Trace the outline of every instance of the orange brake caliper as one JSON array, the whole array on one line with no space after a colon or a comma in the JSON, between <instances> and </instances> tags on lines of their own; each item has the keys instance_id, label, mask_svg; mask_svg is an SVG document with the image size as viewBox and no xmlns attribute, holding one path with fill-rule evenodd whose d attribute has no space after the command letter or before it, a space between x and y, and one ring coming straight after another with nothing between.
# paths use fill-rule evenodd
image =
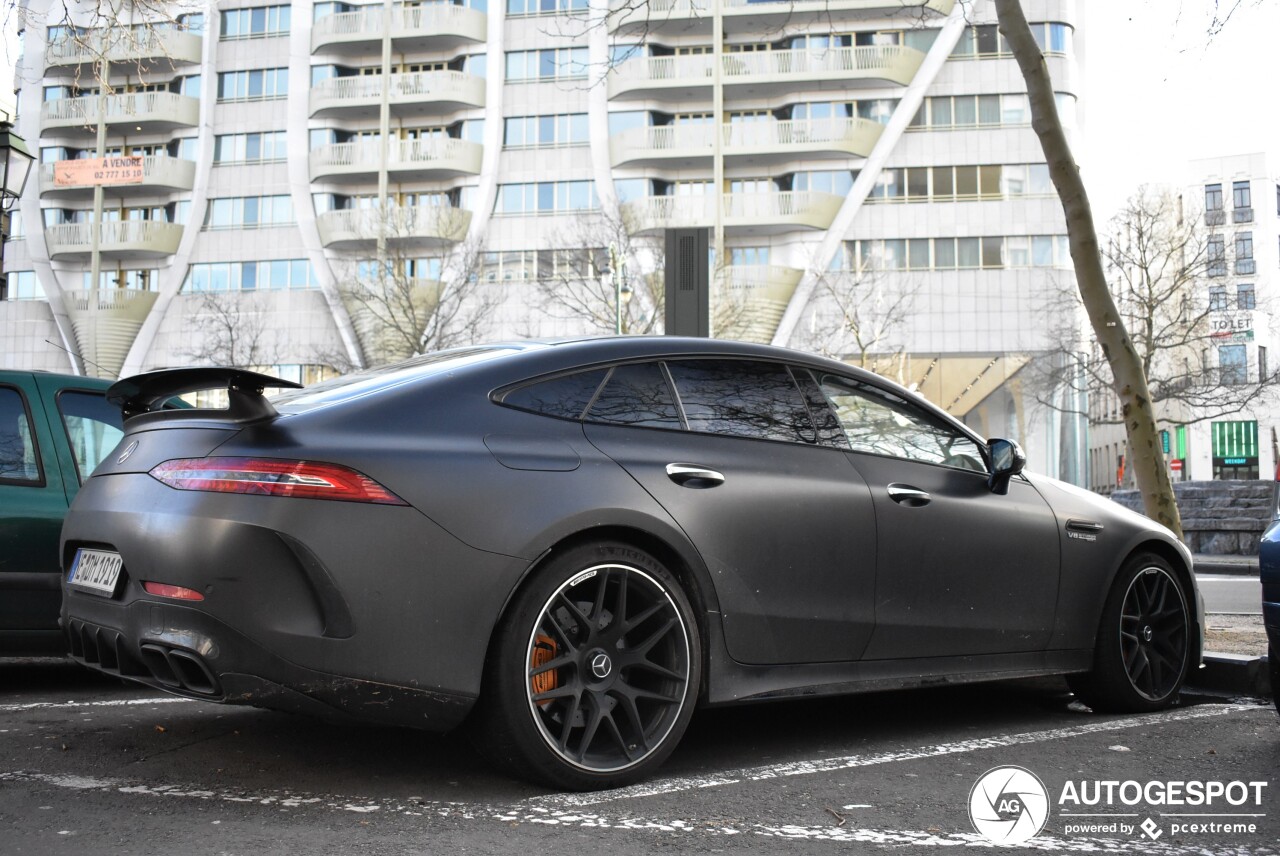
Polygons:
<instances>
[{"instance_id":1,"label":"orange brake caliper","mask_svg":"<svg viewBox=\"0 0 1280 856\"><path fill-rule=\"evenodd\" d=\"M557 651L557 646L553 639L545 635L539 635L535 637L531 659L531 668L541 667L555 658ZM532 692L536 695L548 692L555 689L558 685L558 670L552 669L532 676L531 681ZM549 704L552 700L544 700L536 703L544 707Z\"/></svg>"}]
</instances>

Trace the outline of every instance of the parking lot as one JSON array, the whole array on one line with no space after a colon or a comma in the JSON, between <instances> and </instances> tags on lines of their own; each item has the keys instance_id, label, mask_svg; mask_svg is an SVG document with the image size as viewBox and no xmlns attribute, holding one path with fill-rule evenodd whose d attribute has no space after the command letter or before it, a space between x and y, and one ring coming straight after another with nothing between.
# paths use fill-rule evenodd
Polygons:
<instances>
[{"instance_id":1,"label":"parking lot","mask_svg":"<svg viewBox=\"0 0 1280 856\"><path fill-rule=\"evenodd\" d=\"M497 853L584 846L622 854L662 850L810 852L989 845L970 823L967 807L975 780L992 767L1017 764L1040 776L1052 807L1043 831L1020 848L1042 852L1254 854L1280 852L1274 773L1280 766L1280 726L1274 708L1246 700L1200 699L1172 711L1142 716L1098 716L1073 704L1056 681L945 689L774 704L701 712L677 752L654 780L622 790L591 794L555 794L495 775L460 736L340 726L283 714L164 697L51 659L0 663L0 835L5 853ZM1261 781L1261 805L1163 806L1071 806L1058 800L1067 782ZM1130 832L1081 834L1073 828L1128 823ZM1223 822L1253 831L1214 831ZM1195 822L1209 831L1180 832ZM1149 818L1152 834L1137 827Z\"/></svg>"}]
</instances>

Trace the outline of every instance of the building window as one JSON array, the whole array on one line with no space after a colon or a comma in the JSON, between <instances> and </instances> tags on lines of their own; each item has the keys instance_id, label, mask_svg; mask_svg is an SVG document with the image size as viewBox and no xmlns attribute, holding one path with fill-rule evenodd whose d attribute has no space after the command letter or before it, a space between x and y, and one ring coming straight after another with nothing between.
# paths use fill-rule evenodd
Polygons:
<instances>
[{"instance_id":1,"label":"building window","mask_svg":"<svg viewBox=\"0 0 1280 856\"><path fill-rule=\"evenodd\" d=\"M6 292L0 295L3 299L12 300L31 300L44 299L44 294L34 271L15 271L7 274L5 278Z\"/></svg>"},{"instance_id":2,"label":"building window","mask_svg":"<svg viewBox=\"0 0 1280 856\"><path fill-rule=\"evenodd\" d=\"M1211 286L1209 292L1209 311L1218 312L1227 310L1228 304L1227 290L1225 286Z\"/></svg>"},{"instance_id":3,"label":"building window","mask_svg":"<svg viewBox=\"0 0 1280 856\"><path fill-rule=\"evenodd\" d=\"M1254 283L1239 283L1237 287L1237 308L1240 310L1256 310L1256 293Z\"/></svg>"},{"instance_id":4,"label":"building window","mask_svg":"<svg viewBox=\"0 0 1280 856\"><path fill-rule=\"evenodd\" d=\"M1252 232L1238 232L1235 237L1235 272L1239 274L1250 275L1256 272L1255 264L1253 256L1253 245Z\"/></svg>"},{"instance_id":5,"label":"building window","mask_svg":"<svg viewBox=\"0 0 1280 856\"><path fill-rule=\"evenodd\" d=\"M220 164L233 163L252 163L287 160L286 131L270 131L256 133L219 135L215 138L214 155L213 161Z\"/></svg>"},{"instance_id":6,"label":"building window","mask_svg":"<svg viewBox=\"0 0 1280 856\"><path fill-rule=\"evenodd\" d=\"M1218 346L1219 370L1219 380L1222 385L1237 385L1246 383L1248 379L1246 346L1242 344Z\"/></svg>"},{"instance_id":7,"label":"building window","mask_svg":"<svg viewBox=\"0 0 1280 856\"><path fill-rule=\"evenodd\" d=\"M261 100L288 97L288 68L273 68L219 73L217 95L218 101L238 101Z\"/></svg>"},{"instance_id":8,"label":"building window","mask_svg":"<svg viewBox=\"0 0 1280 856\"><path fill-rule=\"evenodd\" d=\"M589 143L588 117L586 113L513 117L504 119L504 146L508 148L522 148L585 145Z\"/></svg>"},{"instance_id":9,"label":"building window","mask_svg":"<svg viewBox=\"0 0 1280 856\"><path fill-rule=\"evenodd\" d=\"M1004 36L999 34L997 24L970 26L962 34L952 55L954 57L999 57L1012 55ZM1072 29L1069 25L1058 22L1036 22L1029 25L1035 40L1043 53L1067 54L1072 52Z\"/></svg>"},{"instance_id":10,"label":"building window","mask_svg":"<svg viewBox=\"0 0 1280 856\"><path fill-rule=\"evenodd\" d=\"M495 214L544 214L597 209L599 205L592 180L547 182L499 185Z\"/></svg>"},{"instance_id":11,"label":"building window","mask_svg":"<svg viewBox=\"0 0 1280 856\"><path fill-rule=\"evenodd\" d=\"M513 250L485 253L482 259L483 271L482 276L485 282L513 281L542 281L598 279L608 267L607 251L602 248L590 249L567 249Z\"/></svg>"},{"instance_id":12,"label":"building window","mask_svg":"<svg viewBox=\"0 0 1280 856\"><path fill-rule=\"evenodd\" d=\"M1227 271L1225 245L1225 239L1220 235L1213 235L1208 238L1206 249L1207 266L1205 271L1209 277L1226 276Z\"/></svg>"},{"instance_id":13,"label":"building window","mask_svg":"<svg viewBox=\"0 0 1280 856\"><path fill-rule=\"evenodd\" d=\"M1051 196L1055 193L1046 164L1010 164L1000 165L887 168L882 170L867 198L868 203L902 201L955 201L1007 199L1031 196Z\"/></svg>"},{"instance_id":14,"label":"building window","mask_svg":"<svg viewBox=\"0 0 1280 856\"><path fill-rule=\"evenodd\" d=\"M506 53L506 80L511 81L524 81L581 78L586 76L588 65L588 49L584 47L559 48L525 51L512 51Z\"/></svg>"},{"instance_id":15,"label":"building window","mask_svg":"<svg viewBox=\"0 0 1280 856\"><path fill-rule=\"evenodd\" d=\"M1250 479L1255 480L1259 478L1259 450L1257 421L1211 422L1212 461L1215 479Z\"/></svg>"},{"instance_id":16,"label":"building window","mask_svg":"<svg viewBox=\"0 0 1280 856\"><path fill-rule=\"evenodd\" d=\"M1253 221L1250 181L1235 181L1233 185L1233 223L1245 223Z\"/></svg>"},{"instance_id":17,"label":"building window","mask_svg":"<svg viewBox=\"0 0 1280 856\"><path fill-rule=\"evenodd\" d=\"M206 215L205 228L210 230L227 229L251 229L290 224L294 221L291 197L287 195L220 198L210 200Z\"/></svg>"},{"instance_id":18,"label":"building window","mask_svg":"<svg viewBox=\"0 0 1280 856\"><path fill-rule=\"evenodd\" d=\"M1023 268L1027 267L1068 268L1072 266L1067 235L1051 236L1005 236L953 238L861 240L847 242L848 260L852 270L935 270Z\"/></svg>"},{"instance_id":19,"label":"building window","mask_svg":"<svg viewBox=\"0 0 1280 856\"><path fill-rule=\"evenodd\" d=\"M311 289L318 288L319 284L309 262L305 259L197 264L191 265L183 288L183 292L226 291L281 290Z\"/></svg>"},{"instance_id":20,"label":"building window","mask_svg":"<svg viewBox=\"0 0 1280 856\"><path fill-rule=\"evenodd\" d=\"M221 13L222 29L221 40L233 40L268 37L287 34L290 29L290 5L282 5L228 10Z\"/></svg>"},{"instance_id":21,"label":"building window","mask_svg":"<svg viewBox=\"0 0 1280 856\"><path fill-rule=\"evenodd\" d=\"M136 269L134 270L105 270L100 272L98 288L106 290L117 289L125 289L143 291L158 291L158 270ZM93 288L91 272L83 272L83 287L87 290Z\"/></svg>"},{"instance_id":22,"label":"building window","mask_svg":"<svg viewBox=\"0 0 1280 856\"><path fill-rule=\"evenodd\" d=\"M561 13L573 11L586 11L588 7L588 0L507 0L507 17L517 17Z\"/></svg>"},{"instance_id":23,"label":"building window","mask_svg":"<svg viewBox=\"0 0 1280 856\"><path fill-rule=\"evenodd\" d=\"M1223 206L1223 197L1222 184L1205 184L1205 221L1207 225L1222 225L1225 221Z\"/></svg>"}]
</instances>

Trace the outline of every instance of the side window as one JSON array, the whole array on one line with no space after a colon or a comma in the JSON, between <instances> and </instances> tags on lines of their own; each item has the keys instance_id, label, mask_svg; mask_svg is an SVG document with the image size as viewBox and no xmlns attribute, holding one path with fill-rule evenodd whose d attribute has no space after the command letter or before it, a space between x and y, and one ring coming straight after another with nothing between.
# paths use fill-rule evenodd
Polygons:
<instances>
[{"instance_id":1,"label":"side window","mask_svg":"<svg viewBox=\"0 0 1280 856\"><path fill-rule=\"evenodd\" d=\"M691 360L668 363L690 430L717 434L786 441L812 443L817 437L806 405L787 367L770 363L741 360Z\"/></svg>"},{"instance_id":2,"label":"side window","mask_svg":"<svg viewBox=\"0 0 1280 856\"><path fill-rule=\"evenodd\" d=\"M22 396L17 389L10 387L0 387L0 483L12 483L37 486L43 482L31 422Z\"/></svg>"},{"instance_id":3,"label":"side window","mask_svg":"<svg viewBox=\"0 0 1280 856\"><path fill-rule=\"evenodd\" d=\"M124 432L120 410L106 402L105 395L96 393L65 391L57 396L57 404L70 444L77 470L78 479L82 483L88 477L101 461L117 444Z\"/></svg>"},{"instance_id":4,"label":"side window","mask_svg":"<svg viewBox=\"0 0 1280 856\"><path fill-rule=\"evenodd\" d=\"M613 368L608 379L591 408L586 418L591 421L646 427L677 429L682 427L676 403L660 365L656 363L626 364Z\"/></svg>"},{"instance_id":5,"label":"side window","mask_svg":"<svg viewBox=\"0 0 1280 856\"><path fill-rule=\"evenodd\" d=\"M848 438L836 415L811 371L807 369L792 367L792 373L807 404L816 429L819 444L847 450L850 448Z\"/></svg>"},{"instance_id":6,"label":"side window","mask_svg":"<svg viewBox=\"0 0 1280 856\"><path fill-rule=\"evenodd\" d=\"M501 400L503 404L522 410L570 419L580 419L607 373L604 369L563 376L517 388L506 393Z\"/></svg>"},{"instance_id":7,"label":"side window","mask_svg":"<svg viewBox=\"0 0 1280 856\"><path fill-rule=\"evenodd\" d=\"M824 375L821 382L822 391L832 403L853 451L888 456L982 472L987 471L982 453L977 444L966 435L934 418L911 403L893 393L832 375Z\"/></svg>"}]
</instances>

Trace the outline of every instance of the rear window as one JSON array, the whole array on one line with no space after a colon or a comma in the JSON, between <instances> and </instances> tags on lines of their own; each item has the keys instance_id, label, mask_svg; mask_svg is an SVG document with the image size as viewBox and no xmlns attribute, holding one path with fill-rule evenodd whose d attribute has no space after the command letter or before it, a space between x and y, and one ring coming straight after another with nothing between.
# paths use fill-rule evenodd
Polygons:
<instances>
[{"instance_id":1,"label":"rear window","mask_svg":"<svg viewBox=\"0 0 1280 856\"><path fill-rule=\"evenodd\" d=\"M571 419L580 419L607 373L604 368L554 378L520 387L505 394L502 398L502 403L512 407L537 413Z\"/></svg>"},{"instance_id":2,"label":"rear window","mask_svg":"<svg viewBox=\"0 0 1280 856\"><path fill-rule=\"evenodd\" d=\"M636 426L678 429L682 427L676 403L660 365L656 363L620 365L614 368L587 416L588 421Z\"/></svg>"},{"instance_id":3,"label":"rear window","mask_svg":"<svg viewBox=\"0 0 1280 856\"><path fill-rule=\"evenodd\" d=\"M42 482L39 462L30 420L23 397L19 391L10 387L0 387L0 482L28 484L35 485Z\"/></svg>"},{"instance_id":4,"label":"rear window","mask_svg":"<svg viewBox=\"0 0 1280 856\"><path fill-rule=\"evenodd\" d=\"M274 406L283 411L297 412L353 400L462 367L494 359L517 351L513 348L481 347L453 349L428 354L403 362L353 373L301 390L288 391L271 399Z\"/></svg>"}]
</instances>

